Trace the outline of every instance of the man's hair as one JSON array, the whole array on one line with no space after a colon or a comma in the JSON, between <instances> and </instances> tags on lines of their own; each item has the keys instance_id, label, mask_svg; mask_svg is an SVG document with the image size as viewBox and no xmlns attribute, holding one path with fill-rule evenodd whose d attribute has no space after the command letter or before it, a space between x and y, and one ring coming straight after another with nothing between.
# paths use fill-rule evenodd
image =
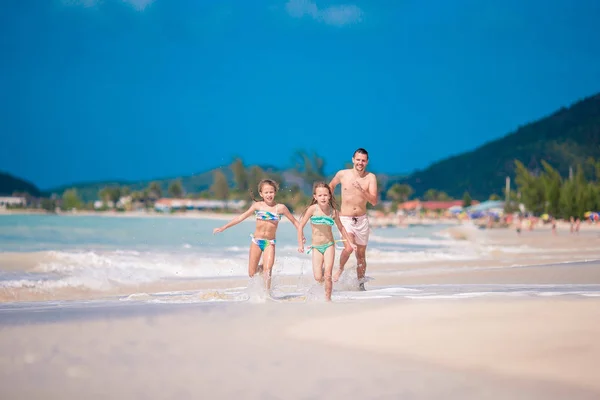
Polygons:
<instances>
[{"instance_id":1,"label":"man's hair","mask_svg":"<svg viewBox=\"0 0 600 400\"><path fill-rule=\"evenodd\" d=\"M353 158L355 157L357 153L366 155L367 159L369 158L367 150L366 150L363 148L358 148L353 154Z\"/></svg>"}]
</instances>

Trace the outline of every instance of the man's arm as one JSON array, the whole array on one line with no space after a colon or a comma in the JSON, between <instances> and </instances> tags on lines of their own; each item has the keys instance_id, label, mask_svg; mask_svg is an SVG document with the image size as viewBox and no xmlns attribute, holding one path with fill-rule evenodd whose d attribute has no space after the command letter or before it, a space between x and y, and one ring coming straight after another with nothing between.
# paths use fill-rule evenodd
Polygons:
<instances>
[{"instance_id":1,"label":"man's arm","mask_svg":"<svg viewBox=\"0 0 600 400\"><path fill-rule=\"evenodd\" d=\"M361 192L365 199L374 206L376 206L378 202L378 198L377 181L375 175L371 173L367 189L363 189L358 183L356 186Z\"/></svg>"},{"instance_id":2,"label":"man's arm","mask_svg":"<svg viewBox=\"0 0 600 400\"><path fill-rule=\"evenodd\" d=\"M334 177L329 184L332 194L334 194L336 186L339 184L340 184L341 178L340 179L341 171L338 171Z\"/></svg>"}]
</instances>

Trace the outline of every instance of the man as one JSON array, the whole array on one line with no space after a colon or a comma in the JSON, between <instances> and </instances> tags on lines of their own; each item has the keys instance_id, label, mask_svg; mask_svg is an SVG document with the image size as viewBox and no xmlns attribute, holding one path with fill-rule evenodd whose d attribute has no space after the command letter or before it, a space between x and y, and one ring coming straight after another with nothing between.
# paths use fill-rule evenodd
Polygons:
<instances>
[{"instance_id":1,"label":"man","mask_svg":"<svg viewBox=\"0 0 600 400\"><path fill-rule=\"evenodd\" d=\"M337 185L341 183L341 206L340 219L350 238L356 246L357 274L360 290L365 290L364 281L366 270L366 251L370 229L367 214L367 202L374 206L378 203L377 194L377 182L374 174L366 171L366 167L368 163L368 152L362 148L358 148L352 158L353 168L338 171L329 185L333 193ZM333 276L333 280L337 281L342 273L351 253L344 250L340 256L340 266Z\"/></svg>"}]
</instances>

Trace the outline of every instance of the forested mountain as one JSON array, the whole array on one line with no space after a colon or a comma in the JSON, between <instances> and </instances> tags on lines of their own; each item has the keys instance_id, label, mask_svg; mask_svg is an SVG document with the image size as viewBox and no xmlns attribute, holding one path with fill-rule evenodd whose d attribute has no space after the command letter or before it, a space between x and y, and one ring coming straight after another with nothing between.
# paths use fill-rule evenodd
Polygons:
<instances>
[{"instance_id":1,"label":"forested mountain","mask_svg":"<svg viewBox=\"0 0 600 400\"><path fill-rule=\"evenodd\" d=\"M584 164L589 157L600 159L600 93L574 104L568 108L564 107L547 117L522 127L502 138L487 143L472 151L451 157L435 163L423 170L415 172L399 182L410 185L414 190L414 196L418 197L431 188L443 191L456 198L460 198L466 190L473 198L486 199L493 193L501 194L505 184L505 176L515 177L515 160L519 160L529 169L535 172L542 169L541 161L544 160L553 166L563 177L569 175L569 168Z\"/></svg>"},{"instance_id":2,"label":"forested mountain","mask_svg":"<svg viewBox=\"0 0 600 400\"><path fill-rule=\"evenodd\" d=\"M27 193L32 196L36 197L40 195L40 190L33 184L27 181L4 172L0 172L0 195L5 196L10 196L16 193Z\"/></svg>"}]
</instances>

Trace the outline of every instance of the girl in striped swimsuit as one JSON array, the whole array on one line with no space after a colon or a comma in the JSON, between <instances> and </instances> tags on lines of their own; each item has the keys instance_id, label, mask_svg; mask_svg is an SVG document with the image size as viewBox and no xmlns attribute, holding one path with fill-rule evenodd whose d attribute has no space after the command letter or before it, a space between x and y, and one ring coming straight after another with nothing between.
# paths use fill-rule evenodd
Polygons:
<instances>
[{"instance_id":1,"label":"girl in striped swimsuit","mask_svg":"<svg viewBox=\"0 0 600 400\"><path fill-rule=\"evenodd\" d=\"M277 183L270 179L262 179L258 185L258 190L262 201L254 201L249 209L223 226L213 230L213 234L222 232L230 227L239 224L254 213L256 220L256 225L254 233L250 235L251 239L249 254L249 260L248 273L251 278L261 269L259 263L262 255L262 266L266 289L270 291L272 269L275 258L276 231L282 216L285 216L298 229L298 222L286 206L275 202L275 196L279 188Z\"/></svg>"}]
</instances>

